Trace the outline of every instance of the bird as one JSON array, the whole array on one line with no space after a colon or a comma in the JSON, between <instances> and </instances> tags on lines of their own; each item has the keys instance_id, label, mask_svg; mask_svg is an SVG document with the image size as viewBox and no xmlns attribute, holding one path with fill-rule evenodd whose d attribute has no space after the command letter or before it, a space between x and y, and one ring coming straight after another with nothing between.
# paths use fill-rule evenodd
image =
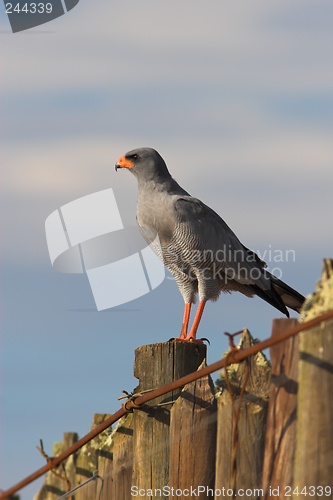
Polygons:
<instances>
[{"instance_id":1,"label":"bird","mask_svg":"<svg viewBox=\"0 0 333 500\"><path fill-rule=\"evenodd\" d=\"M196 338L199 325L207 300L216 301L222 292L230 293L237 291L248 297L258 296L289 317L289 313L287 307L299 312L305 297L266 270L267 264L254 252L242 244L235 234L221 217L216 212L182 188L171 175L164 160L156 150L146 147L130 150L115 163L115 170L127 169L137 178L138 188L137 213L136 218L140 231L146 240L171 273L177 284L185 303L184 313L180 336L173 339L188 342L199 342L203 340ZM190 332L188 331L191 307L196 301L198 295L199 303ZM158 245L153 245L154 235L158 235Z\"/></svg>"}]
</instances>

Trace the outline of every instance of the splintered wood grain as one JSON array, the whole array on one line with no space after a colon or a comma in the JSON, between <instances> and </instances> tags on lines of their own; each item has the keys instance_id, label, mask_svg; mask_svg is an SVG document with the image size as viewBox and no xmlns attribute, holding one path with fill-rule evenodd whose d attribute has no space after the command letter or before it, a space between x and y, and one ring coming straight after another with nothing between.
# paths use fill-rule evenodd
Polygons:
<instances>
[{"instance_id":1,"label":"splintered wood grain","mask_svg":"<svg viewBox=\"0 0 333 500\"><path fill-rule=\"evenodd\" d=\"M216 440L216 428L217 408L213 383L209 375L185 386L171 411L170 434L170 488L181 490L185 494L177 496L178 499L184 499L188 497L192 487L195 492L195 498L207 499L207 488L214 489ZM201 488L205 488L204 493Z\"/></svg>"},{"instance_id":2,"label":"splintered wood grain","mask_svg":"<svg viewBox=\"0 0 333 500\"><path fill-rule=\"evenodd\" d=\"M270 348L272 368L272 379L268 412L262 485L265 499L276 498L284 499L286 487L293 485L293 469L296 440L296 429L297 407L299 343L299 336L293 336L285 341ZM298 320L281 318L273 320L272 337L296 325Z\"/></svg>"},{"instance_id":3,"label":"splintered wood grain","mask_svg":"<svg viewBox=\"0 0 333 500\"><path fill-rule=\"evenodd\" d=\"M151 498L150 491L162 489L169 484L170 416L171 404L166 406L155 406L160 403L172 402L179 396L181 388L158 398L148 403L138 410L134 409L133 416L133 470L132 485L147 492L146 496L140 496L140 498L147 499ZM134 375L138 378L140 383L135 392L158 388L192 372L196 371L206 356L206 346L202 344L179 342L168 342L143 346L136 349L135 354Z\"/></svg>"},{"instance_id":4,"label":"splintered wood grain","mask_svg":"<svg viewBox=\"0 0 333 500\"><path fill-rule=\"evenodd\" d=\"M315 491L318 499L320 496L333 499L333 320L330 320L300 334L300 351L299 374L297 437L294 480L293 489L298 486L299 491L306 487L309 495ZM331 494L327 496L328 488L332 489ZM323 487L323 496L321 493Z\"/></svg>"},{"instance_id":5,"label":"splintered wood grain","mask_svg":"<svg viewBox=\"0 0 333 500\"><path fill-rule=\"evenodd\" d=\"M264 440L266 424L270 381L270 366L263 354L259 353L249 359L249 377L241 404L238 426L238 446L237 450L236 491L241 492L235 497L239 499L246 497L254 500L260 497L264 448ZM233 418L231 399L223 379L218 382L224 389L218 400L217 443L215 488L217 499L221 495L230 497L231 479L232 440ZM244 362L237 366L232 365L228 372L235 401L235 407L238 408L240 391L243 384L246 364ZM240 343L241 348L246 348L253 344L254 340L249 331L245 329Z\"/></svg>"}]
</instances>

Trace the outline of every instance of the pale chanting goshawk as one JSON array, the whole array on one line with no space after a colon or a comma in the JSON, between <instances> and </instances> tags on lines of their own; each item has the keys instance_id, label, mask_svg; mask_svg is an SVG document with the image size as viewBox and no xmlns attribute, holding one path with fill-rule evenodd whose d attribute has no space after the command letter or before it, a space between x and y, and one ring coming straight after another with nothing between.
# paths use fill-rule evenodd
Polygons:
<instances>
[{"instance_id":1,"label":"pale chanting goshawk","mask_svg":"<svg viewBox=\"0 0 333 500\"><path fill-rule=\"evenodd\" d=\"M171 176L165 162L158 152L150 148L138 148L127 153L119 159L115 166L116 170L124 167L134 174L138 183L137 222L141 232L148 243L152 243L158 234L159 245L150 245L162 260L173 276L185 301L184 317L180 337L175 340L195 341L198 327L207 300L217 300L221 292L238 291L249 297L258 296L289 317L286 306L298 312L304 301L304 297L265 269L267 265L255 253L244 246L220 216L200 200L189 195ZM190 333L187 335L191 306L199 295L199 304Z\"/></svg>"}]
</instances>

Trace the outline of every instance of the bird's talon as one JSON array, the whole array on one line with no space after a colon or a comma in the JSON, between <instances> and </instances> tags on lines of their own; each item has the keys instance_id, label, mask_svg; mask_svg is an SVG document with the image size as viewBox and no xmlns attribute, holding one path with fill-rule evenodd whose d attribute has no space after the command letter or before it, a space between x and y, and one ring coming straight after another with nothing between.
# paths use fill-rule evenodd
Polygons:
<instances>
[{"instance_id":1,"label":"bird's talon","mask_svg":"<svg viewBox=\"0 0 333 500\"><path fill-rule=\"evenodd\" d=\"M207 340L209 343L208 339L198 339L194 337L186 337L188 338L184 339L185 341L193 343L203 343L203 340Z\"/></svg>"}]
</instances>

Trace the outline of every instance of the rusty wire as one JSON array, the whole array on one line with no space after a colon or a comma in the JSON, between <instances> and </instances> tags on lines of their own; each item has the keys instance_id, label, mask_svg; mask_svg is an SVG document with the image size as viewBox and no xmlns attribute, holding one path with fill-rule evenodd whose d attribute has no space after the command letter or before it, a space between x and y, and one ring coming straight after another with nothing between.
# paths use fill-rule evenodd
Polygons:
<instances>
[{"instance_id":1,"label":"rusty wire","mask_svg":"<svg viewBox=\"0 0 333 500\"><path fill-rule=\"evenodd\" d=\"M139 409L140 405L136 404L135 400L141 396L146 393L151 393L152 391L150 388L149 390L145 390L137 393L131 392L125 391L127 390L123 390L121 391L125 394L122 396L118 397L118 401L119 400L126 398L126 400L122 405L126 412L133 412L134 409ZM130 407L129 405L130 402Z\"/></svg>"},{"instance_id":2,"label":"rusty wire","mask_svg":"<svg viewBox=\"0 0 333 500\"><path fill-rule=\"evenodd\" d=\"M177 389L181 388L185 385L227 366L227 357L223 359L185 376L160 388L126 402L126 404L115 413L67 449L57 456L50 459L47 464L6 491L0 494L0 500L6 499L44 474L52 468L56 467L67 458L93 439L134 408L160 396ZM249 357L269 347L279 343L300 332L311 328L325 321L333 318L333 309L311 320L284 331L261 342L259 342L246 349L241 349L231 353L228 359L228 364L239 363Z\"/></svg>"}]
</instances>

